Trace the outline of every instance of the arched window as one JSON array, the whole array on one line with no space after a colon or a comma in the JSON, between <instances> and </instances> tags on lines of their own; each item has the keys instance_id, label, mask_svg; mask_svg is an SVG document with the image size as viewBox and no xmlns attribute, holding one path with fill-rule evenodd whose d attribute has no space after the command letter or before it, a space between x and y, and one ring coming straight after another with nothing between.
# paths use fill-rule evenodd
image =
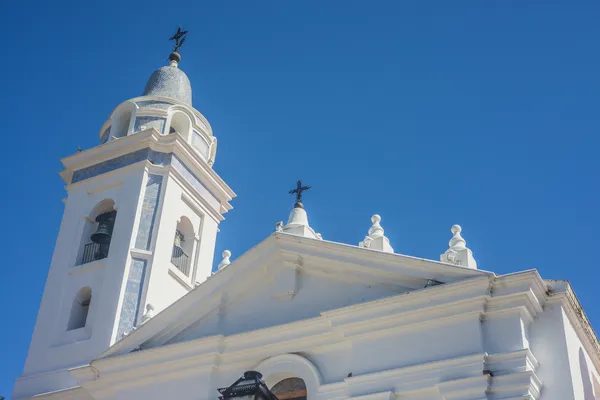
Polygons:
<instances>
[{"instance_id":1,"label":"arched window","mask_svg":"<svg viewBox=\"0 0 600 400\"><path fill-rule=\"evenodd\" d=\"M171 262L184 274L189 277L190 275L190 268L195 238L193 225L187 217L181 217L177 224L174 240Z\"/></svg>"},{"instance_id":2,"label":"arched window","mask_svg":"<svg viewBox=\"0 0 600 400\"><path fill-rule=\"evenodd\" d=\"M184 113L180 111L175 111L172 115L170 124L169 133L174 133L176 132L182 135L182 136L186 141L189 139L189 135L191 130L191 122L189 117Z\"/></svg>"},{"instance_id":3,"label":"arched window","mask_svg":"<svg viewBox=\"0 0 600 400\"><path fill-rule=\"evenodd\" d=\"M279 400L307 400L307 392L305 382L301 378L297 378L292 378L284 379L273 386L271 390L276 396Z\"/></svg>"},{"instance_id":4,"label":"arched window","mask_svg":"<svg viewBox=\"0 0 600 400\"><path fill-rule=\"evenodd\" d=\"M85 327L89 310L90 305L92 296L91 288L85 287L78 291L73 301L70 315L67 328L68 331Z\"/></svg>"},{"instance_id":5,"label":"arched window","mask_svg":"<svg viewBox=\"0 0 600 400\"><path fill-rule=\"evenodd\" d=\"M128 135L131 121L133 113L133 105L129 104L124 104L117 109L113 114L111 118L111 127L110 136L114 139L126 136Z\"/></svg>"},{"instance_id":6,"label":"arched window","mask_svg":"<svg viewBox=\"0 0 600 400\"><path fill-rule=\"evenodd\" d=\"M115 202L110 199L105 199L96 205L89 216L85 216L84 227L77 257L77 264L80 265L106 258L108 254L112 237L113 230L117 212L114 209Z\"/></svg>"}]
</instances>

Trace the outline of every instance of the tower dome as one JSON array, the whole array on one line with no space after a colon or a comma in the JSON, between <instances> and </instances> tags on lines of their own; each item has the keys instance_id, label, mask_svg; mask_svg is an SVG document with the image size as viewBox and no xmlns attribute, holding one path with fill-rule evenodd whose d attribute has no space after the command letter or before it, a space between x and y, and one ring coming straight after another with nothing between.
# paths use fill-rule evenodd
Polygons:
<instances>
[{"instance_id":1,"label":"tower dome","mask_svg":"<svg viewBox=\"0 0 600 400\"><path fill-rule=\"evenodd\" d=\"M164 66L153 72L145 86L143 96L157 96L170 98L181 101L191 106L192 104L192 91L190 82L187 76L182 70L177 67L177 62L172 61L170 66Z\"/></svg>"}]
</instances>

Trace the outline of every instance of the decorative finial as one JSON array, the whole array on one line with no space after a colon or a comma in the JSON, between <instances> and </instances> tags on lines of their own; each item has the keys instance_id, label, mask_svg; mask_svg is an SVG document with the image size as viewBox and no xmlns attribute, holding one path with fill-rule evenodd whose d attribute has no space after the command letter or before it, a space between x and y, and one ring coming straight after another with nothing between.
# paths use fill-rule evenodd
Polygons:
<instances>
[{"instance_id":1,"label":"decorative finial","mask_svg":"<svg viewBox=\"0 0 600 400\"><path fill-rule=\"evenodd\" d=\"M462 237L461 235L462 229L460 225L456 224L452 226L451 231L453 235L453 236L449 242L449 244L450 248L454 250L465 249L466 247L466 241Z\"/></svg>"},{"instance_id":2,"label":"decorative finial","mask_svg":"<svg viewBox=\"0 0 600 400\"><path fill-rule=\"evenodd\" d=\"M439 257L442 262L446 262L465 267L477 269L477 264L472 255L471 250L466 247L466 240L461 235L462 229L460 225L452 225L451 231L453 235L449 242L449 247L447 251Z\"/></svg>"},{"instance_id":3,"label":"decorative finial","mask_svg":"<svg viewBox=\"0 0 600 400\"><path fill-rule=\"evenodd\" d=\"M312 188L309 186L302 186L302 184L301 180L297 180L297 187L294 189L289 191L289 194L295 194L296 196L296 201L294 207L295 208L304 208L302 202L302 193Z\"/></svg>"},{"instance_id":4,"label":"decorative finial","mask_svg":"<svg viewBox=\"0 0 600 400\"><path fill-rule=\"evenodd\" d=\"M296 201L288 219L287 224L281 227L282 232L299 236L307 237L313 239L322 240L322 236L316 232L309 225L307 213L302 203L302 196L303 192L310 189L310 186L303 186L301 181L299 180L295 189L289 191L289 194L292 194L296 195ZM279 231L277 226L275 231Z\"/></svg>"},{"instance_id":5,"label":"decorative finial","mask_svg":"<svg viewBox=\"0 0 600 400\"><path fill-rule=\"evenodd\" d=\"M181 46L182 46L186 39L185 35L189 32L187 31L182 31L181 27L178 27L176 34L172 36L169 40L174 40L175 42L174 48L172 52L169 56L169 60L171 61L171 66L176 67L180 61L181 57L178 51Z\"/></svg>"},{"instance_id":6,"label":"decorative finial","mask_svg":"<svg viewBox=\"0 0 600 400\"><path fill-rule=\"evenodd\" d=\"M365 237L364 241L359 243L359 247L361 247L393 253L394 251L389 242L389 240L384 234L384 229L380 226L381 216L375 213L371 218L372 225L368 232L368 236Z\"/></svg>"},{"instance_id":7,"label":"decorative finial","mask_svg":"<svg viewBox=\"0 0 600 400\"><path fill-rule=\"evenodd\" d=\"M153 317L154 317L155 314L154 313L155 308L154 307L151 303L148 303L146 306L146 311L143 316L142 319L142 324L146 322Z\"/></svg>"},{"instance_id":8,"label":"decorative finial","mask_svg":"<svg viewBox=\"0 0 600 400\"><path fill-rule=\"evenodd\" d=\"M283 221L279 221L276 223L275 230L277 232L282 232L283 230Z\"/></svg>"},{"instance_id":9,"label":"decorative finial","mask_svg":"<svg viewBox=\"0 0 600 400\"><path fill-rule=\"evenodd\" d=\"M229 250L225 250L222 254L222 260L219 264L218 266L218 270L220 270L224 268L230 264L231 263L230 259L231 253Z\"/></svg>"},{"instance_id":10,"label":"decorative finial","mask_svg":"<svg viewBox=\"0 0 600 400\"><path fill-rule=\"evenodd\" d=\"M77 152L82 152L82 150L81 146L78 146L77 148Z\"/></svg>"},{"instance_id":11,"label":"decorative finial","mask_svg":"<svg viewBox=\"0 0 600 400\"><path fill-rule=\"evenodd\" d=\"M369 236L372 238L380 237L384 235L384 230L381 226L380 223L381 219L380 215L376 214L374 214L371 219L371 220L373 224L372 226L369 230Z\"/></svg>"}]
</instances>

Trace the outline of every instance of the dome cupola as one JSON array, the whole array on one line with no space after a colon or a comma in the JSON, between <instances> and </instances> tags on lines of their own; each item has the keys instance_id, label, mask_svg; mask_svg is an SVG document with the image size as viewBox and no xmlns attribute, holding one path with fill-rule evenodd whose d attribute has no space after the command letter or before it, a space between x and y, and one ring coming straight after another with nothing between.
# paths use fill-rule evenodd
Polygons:
<instances>
[{"instance_id":1,"label":"dome cupola","mask_svg":"<svg viewBox=\"0 0 600 400\"><path fill-rule=\"evenodd\" d=\"M182 31L180 27L175 35L169 39L175 41L175 47L169 57L170 65L162 67L153 72L146 85L142 96L153 96L171 98L185 103L192 106L192 93L190 81L187 76L182 70L177 67L181 60L181 56L178 51L185 41L185 36L188 31Z\"/></svg>"},{"instance_id":2,"label":"dome cupola","mask_svg":"<svg viewBox=\"0 0 600 400\"><path fill-rule=\"evenodd\" d=\"M171 60L171 65L162 67L153 72L144 89L143 96L150 96L165 97L181 101L191 106L192 104L192 91L190 82L186 74L177 66L177 62Z\"/></svg>"}]
</instances>

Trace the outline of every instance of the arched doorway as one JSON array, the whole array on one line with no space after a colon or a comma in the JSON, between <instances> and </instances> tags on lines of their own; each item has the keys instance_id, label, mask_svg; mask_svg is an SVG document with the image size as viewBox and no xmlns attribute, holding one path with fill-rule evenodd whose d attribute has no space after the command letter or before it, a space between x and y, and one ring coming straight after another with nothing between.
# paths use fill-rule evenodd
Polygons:
<instances>
[{"instance_id":1,"label":"arched doorway","mask_svg":"<svg viewBox=\"0 0 600 400\"><path fill-rule=\"evenodd\" d=\"M307 400L307 392L305 382L300 378L293 378L289 378L282 380L273 386L271 390L276 396L280 400Z\"/></svg>"}]
</instances>

